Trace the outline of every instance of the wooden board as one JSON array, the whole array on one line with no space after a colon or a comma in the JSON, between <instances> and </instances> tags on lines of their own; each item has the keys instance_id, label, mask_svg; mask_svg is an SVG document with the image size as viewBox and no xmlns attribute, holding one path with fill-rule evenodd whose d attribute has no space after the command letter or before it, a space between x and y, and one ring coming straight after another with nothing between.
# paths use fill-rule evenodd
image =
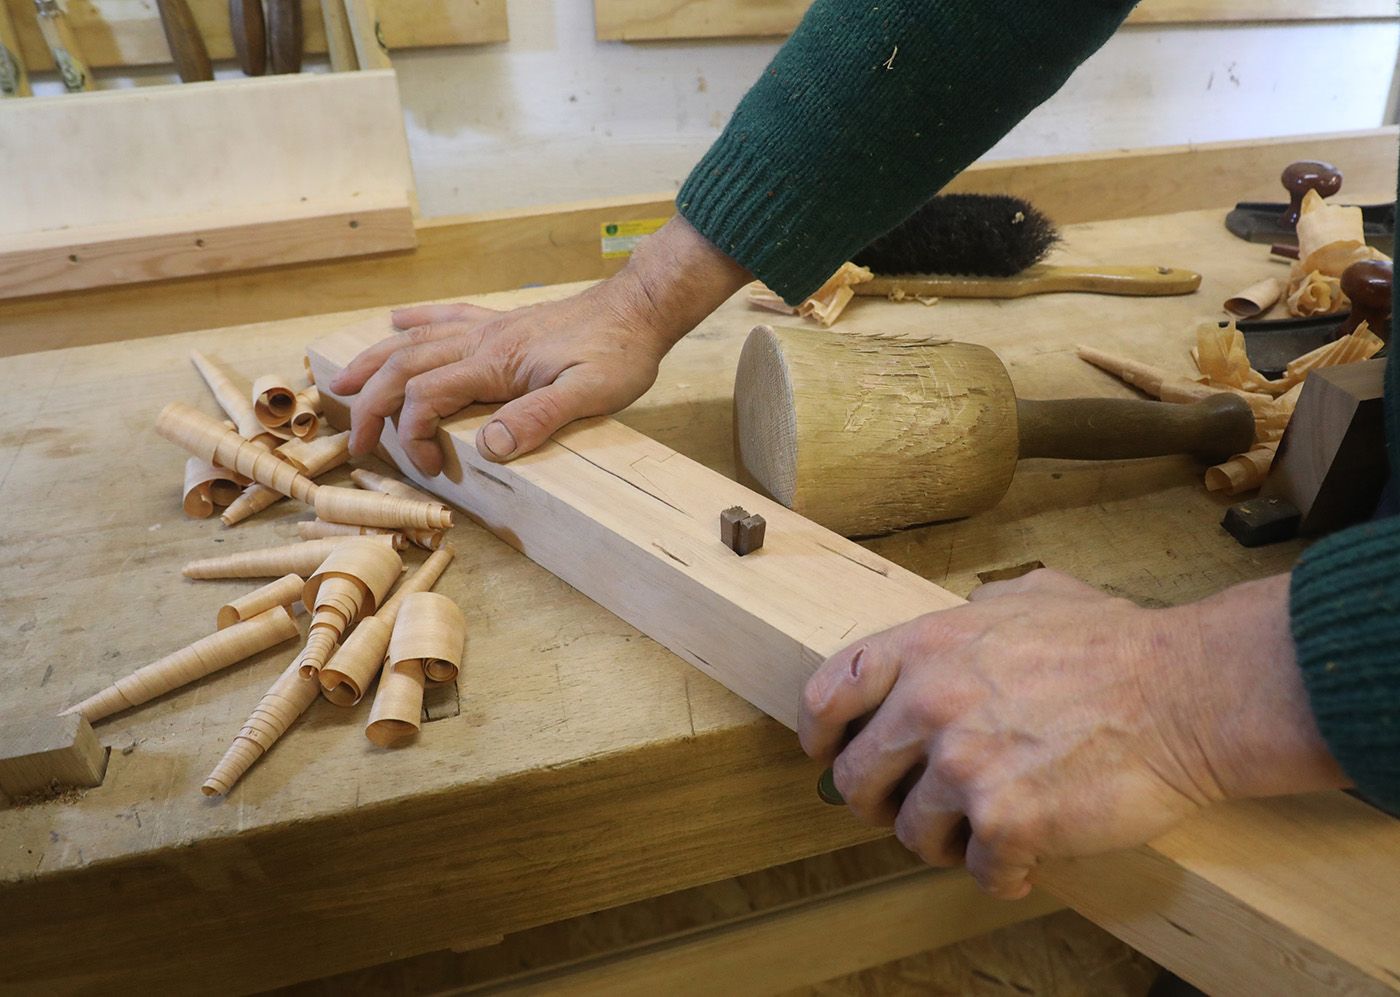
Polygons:
<instances>
[{"instance_id":1,"label":"wooden board","mask_svg":"<svg viewBox=\"0 0 1400 997\"><path fill-rule=\"evenodd\" d=\"M731 0L594 0L596 33L599 40L640 41L671 39L786 35L793 30L810 5L810 0L764 0L759 3ZM1303 0L1224 0L1215 3L1198 0L1144 0L1128 18L1128 24L1220 23L1377 19L1396 19L1395 5L1384 0L1329 0L1320 3Z\"/></svg>"},{"instance_id":2,"label":"wooden board","mask_svg":"<svg viewBox=\"0 0 1400 997\"><path fill-rule=\"evenodd\" d=\"M389 49L486 44L509 40L505 0L377 0ZM94 68L167 64L171 60L155 5L127 0L84 0L68 4L69 16L83 53ZM216 60L234 58L226 0L188 0L210 56ZM20 38L22 54L31 71L51 70L54 64L35 23L33 0L0 0L10 7ZM306 52L319 54L327 50L319 0L302 0Z\"/></svg>"},{"instance_id":3,"label":"wooden board","mask_svg":"<svg viewBox=\"0 0 1400 997\"><path fill-rule=\"evenodd\" d=\"M467 610L470 633L458 717L425 725L421 744L402 752L373 752L359 731L364 719L319 702L223 803L207 804L197 786L293 649L272 653L98 726L99 738L114 749L105 783L78 799L0 813L0 868L0 963L30 988L258 989L489 937L869 840L875 833L814 799L816 768L801 756L790 733L472 523L454 530L459 557L438 586ZM225 531L215 522L182 520L177 507L182 454L153 435L153 416L168 398L207 401L184 355L199 348L243 376L298 370L304 344L365 315L333 315L7 358L0 365L0 543L8 554L0 570L0 682L28 710L48 712L162 654L249 585L182 580L178 566L195 557L295 539L293 509ZM896 535L865 546L931 582L965 596L981 572L1037 559L1146 604L1174 604L1290 566L1301 544L1245 551L1216 527L1226 503L1204 491L1190 462L1170 459L1105 465L1024 463L1005 501L984 516ZM1188 372L1189 320L1278 263L1226 233L1216 210L1164 219L1096 223L1071 230L1060 261L1168 262L1198 267L1207 277L1197 297L1143 300L1078 297L921 305L858 301L842 322L847 329L952 335L990 345L1006 361L1018 392L1034 398L1128 391L1072 354L1079 341ZM1224 881L1208 839L1224 827L1257 861L1223 860L1262 923L1295 923L1311 890L1326 888L1324 911L1359 894L1396 895L1385 864L1392 822L1346 797L1324 796L1320 809L1292 800L1216 811L1207 833L1182 839L1170 862L1171 895L1190 899ZM737 299L724 306L665 360L658 386L619 420L720 473L732 473L729 389L739 346L758 315ZM1307 824L1308 863L1261 849L1269 829L1294 818ZM557 286L492 296L485 303L507 308L569 292ZM1143 949L1179 931L1139 906ZM1355 827L1378 864L1356 865L1345 842L1328 842ZM1257 877L1294 906L1278 912L1249 892ZM1263 933L1254 945L1286 954L1293 936ZM75 603L101 625L74 621Z\"/></svg>"},{"instance_id":4,"label":"wooden board","mask_svg":"<svg viewBox=\"0 0 1400 997\"><path fill-rule=\"evenodd\" d=\"M0 190L0 297L18 297L71 289L411 248L415 243L411 206L413 182L394 73L386 72L285 76L36 98L13 102L0 117L0 174L11 178ZM102 153L122 149L120 164Z\"/></svg>"},{"instance_id":5,"label":"wooden board","mask_svg":"<svg viewBox=\"0 0 1400 997\"><path fill-rule=\"evenodd\" d=\"M381 443L392 463L422 487L456 505L525 555L790 729L796 729L803 685L821 662L851 642L927 612L959 605L963 600L702 465L610 418L574 422L535 452L504 466L488 462L475 450L475 433L490 420L494 407L474 407L441 424L448 466L431 481L414 471L389 427ZM309 354L317 384L326 385L361 351L382 338L385 321L377 316L311 344ZM741 557L720 541L720 512L737 505L766 519L763 548ZM323 387L327 416L338 429L349 429L348 411L342 400Z\"/></svg>"},{"instance_id":6,"label":"wooden board","mask_svg":"<svg viewBox=\"0 0 1400 997\"><path fill-rule=\"evenodd\" d=\"M600 225L670 214L674 207L669 195L655 195L432 220L418 224L419 247L413 254L366 260L343 260L248 273L219 274L202 279L0 301L0 355L397 303L404 300L457 296L602 277L622 264L600 256ZM1281 196L1277 177L1284 164L1300 158L1327 158L1345 168L1347 193L1377 199L1394 196L1398 129L1391 127L1364 132L975 164L948 189L1013 193L1027 197L1062 224L1220 207L1220 216L1237 199L1265 200Z\"/></svg>"}]
</instances>

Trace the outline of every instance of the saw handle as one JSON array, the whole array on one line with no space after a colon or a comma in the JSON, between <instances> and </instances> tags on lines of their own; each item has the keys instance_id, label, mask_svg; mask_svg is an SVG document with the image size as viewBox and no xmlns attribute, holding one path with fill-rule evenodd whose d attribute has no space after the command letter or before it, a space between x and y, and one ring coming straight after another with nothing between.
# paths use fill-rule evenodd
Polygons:
<instances>
[{"instance_id":1,"label":"saw handle","mask_svg":"<svg viewBox=\"0 0 1400 997\"><path fill-rule=\"evenodd\" d=\"M266 24L261 0L229 0L229 15L232 37L237 58L243 73L248 76L263 76L267 68L267 45Z\"/></svg>"},{"instance_id":2,"label":"saw handle","mask_svg":"<svg viewBox=\"0 0 1400 997\"><path fill-rule=\"evenodd\" d=\"M1213 464L1249 450L1255 439L1254 415L1245 399L1231 393L1223 393L1189 404L1113 398L1090 398L1055 400L1018 399L1019 457L1091 460L1115 460L1187 454Z\"/></svg>"},{"instance_id":3,"label":"saw handle","mask_svg":"<svg viewBox=\"0 0 1400 997\"><path fill-rule=\"evenodd\" d=\"M185 0L156 0L162 27L181 82L209 81L213 79L213 66L189 5Z\"/></svg>"},{"instance_id":4,"label":"saw handle","mask_svg":"<svg viewBox=\"0 0 1400 997\"><path fill-rule=\"evenodd\" d=\"M275 74L288 74L301 72L304 41L302 6L300 0L269 0L267 10L267 29L269 41L270 63L271 72Z\"/></svg>"},{"instance_id":5,"label":"saw handle","mask_svg":"<svg viewBox=\"0 0 1400 997\"><path fill-rule=\"evenodd\" d=\"M1383 340L1388 340L1392 307L1393 262L1389 260L1368 260L1351 264L1340 277L1340 287L1351 303L1351 312L1337 330L1333 338L1340 338L1352 332L1364 321L1373 333Z\"/></svg>"},{"instance_id":6,"label":"saw handle","mask_svg":"<svg viewBox=\"0 0 1400 997\"><path fill-rule=\"evenodd\" d=\"M1330 197L1341 189L1343 177L1341 172L1332 164L1320 161L1297 161L1285 168L1281 176L1281 183L1290 194L1290 204L1281 217L1281 222L1287 229L1295 228L1299 218L1302 201L1310 190L1316 190L1322 198Z\"/></svg>"}]
</instances>

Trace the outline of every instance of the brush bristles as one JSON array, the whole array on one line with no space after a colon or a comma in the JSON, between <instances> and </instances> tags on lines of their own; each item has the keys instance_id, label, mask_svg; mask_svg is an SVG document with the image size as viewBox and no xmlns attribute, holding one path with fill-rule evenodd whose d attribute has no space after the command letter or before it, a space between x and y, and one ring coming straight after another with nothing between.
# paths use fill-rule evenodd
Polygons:
<instances>
[{"instance_id":1,"label":"brush bristles","mask_svg":"<svg viewBox=\"0 0 1400 997\"><path fill-rule=\"evenodd\" d=\"M998 277L1012 277L1044 259L1059 239L1059 233L1050 220L1024 200L1004 195L950 194L933 197L898 226L855 255L853 261L882 275L922 273Z\"/></svg>"}]
</instances>

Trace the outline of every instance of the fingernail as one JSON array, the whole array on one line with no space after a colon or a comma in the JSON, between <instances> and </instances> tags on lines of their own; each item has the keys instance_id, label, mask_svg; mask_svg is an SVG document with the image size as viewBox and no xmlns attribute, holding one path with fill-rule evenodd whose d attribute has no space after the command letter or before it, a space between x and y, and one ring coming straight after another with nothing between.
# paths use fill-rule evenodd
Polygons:
<instances>
[{"instance_id":1,"label":"fingernail","mask_svg":"<svg viewBox=\"0 0 1400 997\"><path fill-rule=\"evenodd\" d=\"M861 647L853 656L849 667L850 677L854 680L860 678L860 668L865 648Z\"/></svg>"},{"instance_id":2,"label":"fingernail","mask_svg":"<svg viewBox=\"0 0 1400 997\"><path fill-rule=\"evenodd\" d=\"M502 459L510 456L515 452L517 445L516 441L508 427L499 420L493 420L481 430L481 439L483 447L495 458Z\"/></svg>"}]
</instances>

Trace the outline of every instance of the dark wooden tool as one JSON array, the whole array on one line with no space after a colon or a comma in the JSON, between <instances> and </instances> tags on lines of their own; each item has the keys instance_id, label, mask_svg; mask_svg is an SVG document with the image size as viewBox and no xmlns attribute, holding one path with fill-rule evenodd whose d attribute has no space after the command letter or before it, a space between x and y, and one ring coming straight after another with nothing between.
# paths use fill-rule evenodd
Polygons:
<instances>
[{"instance_id":1,"label":"dark wooden tool","mask_svg":"<svg viewBox=\"0 0 1400 997\"><path fill-rule=\"evenodd\" d=\"M267 13L267 28L269 47L269 59L271 72L275 74L297 73L301 72L304 42L303 17L300 0L268 0Z\"/></svg>"},{"instance_id":2,"label":"dark wooden tool","mask_svg":"<svg viewBox=\"0 0 1400 997\"><path fill-rule=\"evenodd\" d=\"M1296 245L1296 224L1303 199L1310 190L1315 190L1323 197L1329 197L1341 190L1343 175L1333 164L1316 161L1300 161L1291 164L1282 172L1281 181L1290 198L1288 203L1264 202L1241 202L1226 215L1225 226L1238 237L1254 243L1277 244L1276 254L1285 246ZM1369 244L1387 252L1392 249L1395 232L1395 204L1361 206L1365 238Z\"/></svg>"},{"instance_id":3,"label":"dark wooden tool","mask_svg":"<svg viewBox=\"0 0 1400 997\"><path fill-rule=\"evenodd\" d=\"M1309 374L1268 476L1255 503L1266 502L1283 517L1289 508L1297 512L1296 533L1306 536L1323 535L1373 516L1389 473L1385 444L1384 401L1385 359L1372 359L1358 363L1318 369ZM1270 536L1268 542L1286 536Z\"/></svg>"},{"instance_id":4,"label":"dark wooden tool","mask_svg":"<svg viewBox=\"0 0 1400 997\"><path fill-rule=\"evenodd\" d=\"M182 82L208 81L213 79L213 69L209 55L190 8L186 0L156 0L163 29L178 74Z\"/></svg>"},{"instance_id":5,"label":"dark wooden tool","mask_svg":"<svg viewBox=\"0 0 1400 997\"><path fill-rule=\"evenodd\" d=\"M249 76L260 76L265 74L267 67L267 34L262 0L229 0L229 17L234 48L242 71Z\"/></svg>"},{"instance_id":6,"label":"dark wooden tool","mask_svg":"<svg viewBox=\"0 0 1400 997\"><path fill-rule=\"evenodd\" d=\"M1295 229L1300 216L1302 202L1308 192L1315 191L1324 198L1334 195L1341 189L1343 178L1341 172L1332 164L1319 161L1298 161L1285 168L1281 176L1281 183L1290 194L1290 202L1280 217L1280 224L1290 229Z\"/></svg>"}]
</instances>

